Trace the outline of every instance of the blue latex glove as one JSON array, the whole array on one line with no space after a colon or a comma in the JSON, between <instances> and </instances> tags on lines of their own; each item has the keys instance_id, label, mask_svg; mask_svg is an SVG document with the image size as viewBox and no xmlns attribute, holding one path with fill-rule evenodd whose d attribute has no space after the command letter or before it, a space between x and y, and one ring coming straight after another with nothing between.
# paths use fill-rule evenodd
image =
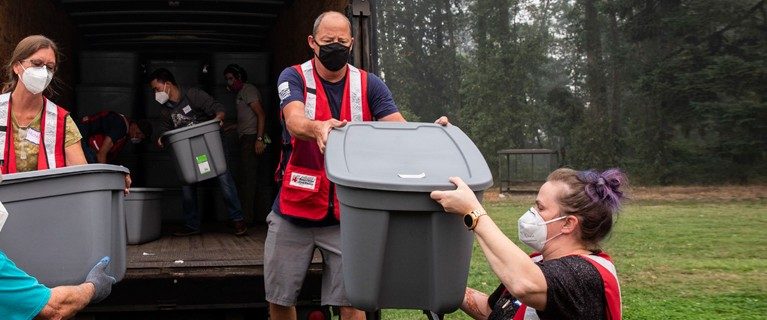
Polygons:
<instances>
[{"instance_id":1,"label":"blue latex glove","mask_svg":"<svg viewBox=\"0 0 767 320\"><path fill-rule=\"evenodd\" d=\"M93 284L95 288L94 294L90 302L99 302L106 298L111 293L112 285L117 282L115 278L106 274L106 269L111 260L109 256L106 256L99 261L91 270L88 275L85 282L89 282Z\"/></svg>"}]
</instances>

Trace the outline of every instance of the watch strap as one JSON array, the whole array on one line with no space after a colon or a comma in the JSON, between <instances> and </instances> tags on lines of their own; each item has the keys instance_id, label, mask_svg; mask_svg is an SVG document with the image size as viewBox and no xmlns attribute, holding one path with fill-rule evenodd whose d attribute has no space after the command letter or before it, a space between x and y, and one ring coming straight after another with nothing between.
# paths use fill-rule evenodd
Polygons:
<instances>
[{"instance_id":1,"label":"watch strap","mask_svg":"<svg viewBox=\"0 0 767 320\"><path fill-rule=\"evenodd\" d=\"M474 210L473 210L466 215L466 217L470 217L471 221L470 225L467 220L469 219L465 219L466 224L469 230L473 230L477 225L480 217L488 214L487 213L483 208L479 208Z\"/></svg>"}]
</instances>

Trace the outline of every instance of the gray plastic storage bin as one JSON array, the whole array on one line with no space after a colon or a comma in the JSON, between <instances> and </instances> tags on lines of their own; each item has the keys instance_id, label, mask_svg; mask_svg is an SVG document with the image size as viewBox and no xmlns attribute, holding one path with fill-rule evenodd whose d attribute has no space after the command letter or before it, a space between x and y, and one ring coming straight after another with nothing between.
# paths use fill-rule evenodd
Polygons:
<instances>
[{"instance_id":1,"label":"gray plastic storage bin","mask_svg":"<svg viewBox=\"0 0 767 320\"><path fill-rule=\"evenodd\" d=\"M137 84L139 67L137 54L132 52L85 51L79 53L80 59L80 83L84 84L107 85L124 85L131 86Z\"/></svg>"},{"instance_id":2,"label":"gray plastic storage bin","mask_svg":"<svg viewBox=\"0 0 767 320\"><path fill-rule=\"evenodd\" d=\"M214 119L191 126L176 129L165 132L161 137L166 145L166 148L171 148L175 159L177 171L181 181L187 183L193 183L209 179L224 173L227 169L227 166L220 133L220 126L219 121Z\"/></svg>"},{"instance_id":3,"label":"gray plastic storage bin","mask_svg":"<svg viewBox=\"0 0 767 320\"><path fill-rule=\"evenodd\" d=\"M448 313L458 309L464 296L472 250L473 233L467 230L461 216L444 213L440 205L429 197L432 190L450 190L456 188L447 180L451 176L459 176L472 188L480 199L484 190L492 185L492 176L483 156L469 138L458 127L421 123L362 122L349 124L343 128L331 130L325 154L327 175L335 183L341 211L341 240L344 282L347 296L353 306L368 311L388 308L429 310L438 313Z\"/></svg>"},{"instance_id":4,"label":"gray plastic storage bin","mask_svg":"<svg viewBox=\"0 0 767 320\"><path fill-rule=\"evenodd\" d=\"M110 256L112 260L106 272L121 280L126 270L126 238L124 208L124 177L128 170L119 166L99 164L91 164L54 169L4 175L0 188L0 199L8 210L9 217L0 235L0 248L21 268L47 286L70 285L82 283L93 266L104 256Z\"/></svg>"},{"instance_id":5,"label":"gray plastic storage bin","mask_svg":"<svg viewBox=\"0 0 767 320\"><path fill-rule=\"evenodd\" d=\"M158 239L161 235L161 227L164 189L160 188L130 188L130 194L125 197L125 212L127 239L127 244L140 244Z\"/></svg>"},{"instance_id":6,"label":"gray plastic storage bin","mask_svg":"<svg viewBox=\"0 0 767 320\"><path fill-rule=\"evenodd\" d=\"M131 87L91 85L78 85L76 88L76 110L80 118L89 115L105 110L115 111L129 117L133 117L133 110L136 99L136 93L135 88ZM160 107L158 103L157 108Z\"/></svg>"}]
</instances>

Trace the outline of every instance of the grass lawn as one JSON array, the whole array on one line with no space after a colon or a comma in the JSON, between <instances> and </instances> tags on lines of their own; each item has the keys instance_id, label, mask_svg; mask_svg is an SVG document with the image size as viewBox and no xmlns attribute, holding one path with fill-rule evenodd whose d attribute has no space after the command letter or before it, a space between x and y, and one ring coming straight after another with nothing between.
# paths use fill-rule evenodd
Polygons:
<instances>
[{"instance_id":1,"label":"grass lawn","mask_svg":"<svg viewBox=\"0 0 767 320\"><path fill-rule=\"evenodd\" d=\"M684 198L672 200L638 199L626 205L609 240L605 244L605 249L615 260L622 289L624 319L767 319L767 198L734 199L716 196L708 198ZM514 197L486 203L487 210L508 236L517 243L516 221L532 203L533 197ZM475 241L468 286L489 293L499 284ZM383 319L427 319L417 310L383 310ZM460 311L445 315L445 319L471 319Z\"/></svg>"}]
</instances>

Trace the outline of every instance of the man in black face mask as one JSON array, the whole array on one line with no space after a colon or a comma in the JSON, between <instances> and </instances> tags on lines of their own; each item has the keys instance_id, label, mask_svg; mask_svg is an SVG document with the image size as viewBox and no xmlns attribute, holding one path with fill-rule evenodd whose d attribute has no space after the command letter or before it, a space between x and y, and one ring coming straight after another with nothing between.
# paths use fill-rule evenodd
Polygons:
<instances>
[{"instance_id":1,"label":"man in black face mask","mask_svg":"<svg viewBox=\"0 0 767 320\"><path fill-rule=\"evenodd\" d=\"M270 303L270 315L272 319L296 319L295 304L315 248L319 246L325 265L323 271L322 305L340 306L341 319L364 319L364 312L350 307L345 295L341 270L339 212L334 188L325 175L323 154L328 133L333 128L345 125L347 121L405 121L395 105L389 90L379 77L347 64L353 42L350 21L340 12L325 12L315 20L313 32L307 40L313 52L312 60L284 69L278 80L278 89L285 126L284 143L290 143L293 152L281 156L286 161L279 194L267 219L269 226L265 247L265 280L266 298Z\"/></svg>"}]
</instances>

